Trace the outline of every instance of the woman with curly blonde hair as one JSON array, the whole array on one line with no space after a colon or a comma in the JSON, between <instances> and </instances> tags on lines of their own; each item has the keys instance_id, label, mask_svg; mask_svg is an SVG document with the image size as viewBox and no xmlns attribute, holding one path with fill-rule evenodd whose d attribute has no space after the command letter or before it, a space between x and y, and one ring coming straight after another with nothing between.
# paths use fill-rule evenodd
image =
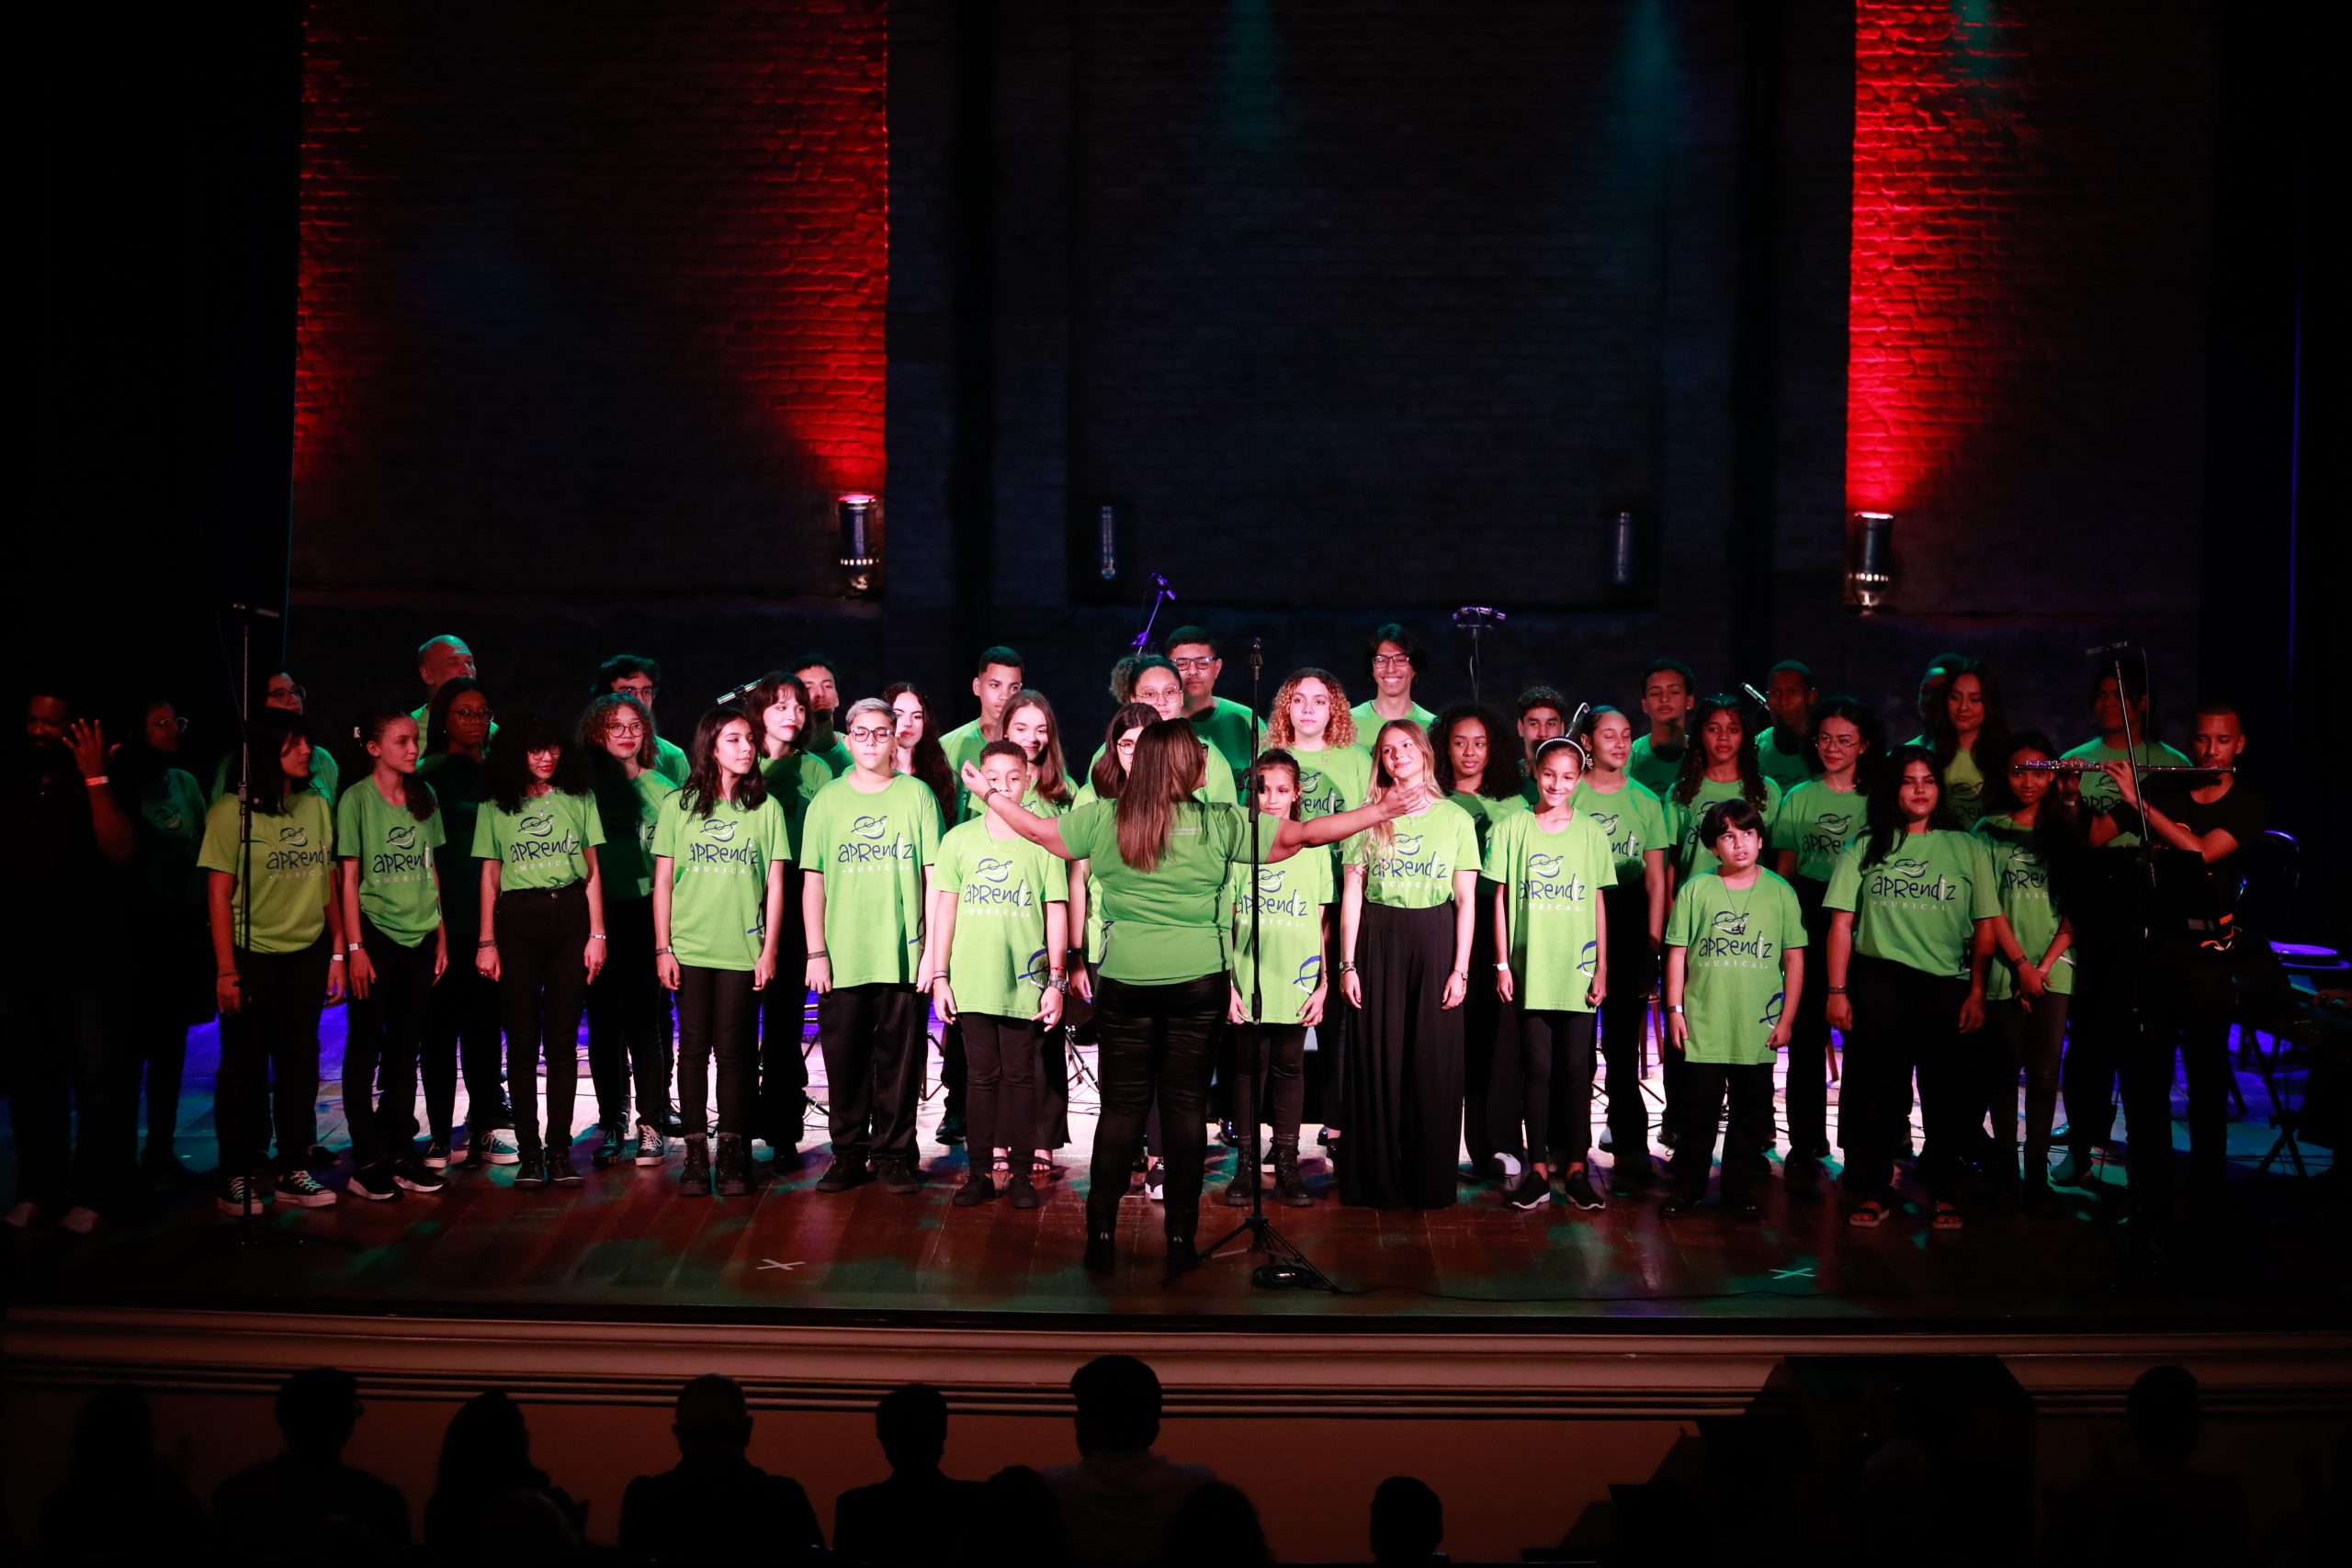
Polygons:
<instances>
[{"instance_id":1,"label":"woman with curly blonde hair","mask_svg":"<svg viewBox=\"0 0 2352 1568\"><path fill-rule=\"evenodd\" d=\"M1373 773L1373 758L1358 741L1358 730L1340 679L1326 670L1309 667L1293 671L1277 689L1267 729L1266 747L1289 751L1298 761L1300 818L1304 820L1350 810L1364 803Z\"/></svg>"}]
</instances>

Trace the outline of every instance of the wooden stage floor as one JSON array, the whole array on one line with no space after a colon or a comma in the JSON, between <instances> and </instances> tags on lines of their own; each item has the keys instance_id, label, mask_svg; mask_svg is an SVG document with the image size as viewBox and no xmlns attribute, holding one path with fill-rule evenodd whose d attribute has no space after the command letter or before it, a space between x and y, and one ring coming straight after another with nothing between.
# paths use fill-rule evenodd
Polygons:
<instances>
[{"instance_id":1,"label":"wooden stage floor","mask_svg":"<svg viewBox=\"0 0 2352 1568\"><path fill-rule=\"evenodd\" d=\"M1849 1230L1831 1192L1808 1198L1764 1181L1762 1219L1742 1224L1708 1207L1670 1224L1657 1214L1657 1196L1614 1201L1603 1213L1510 1211L1491 1184L1464 1182L1452 1210L1385 1213L1339 1207L1319 1158L1306 1163L1315 1208L1268 1212L1343 1292L1253 1289L1239 1242L1173 1284L1161 1279L1159 1208L1135 1193L1122 1205L1122 1267L1102 1280L1079 1267L1092 1104L1082 1086L1072 1102L1073 1142L1038 1211L949 1206L966 1156L935 1144L936 1100L923 1107L924 1191L895 1199L872 1185L835 1198L813 1192L826 1150L814 1143L802 1168L742 1200L682 1198L674 1168L589 1172L582 1189L514 1190L510 1169L458 1172L446 1196L266 1213L250 1246L197 1187L88 1236L12 1234L0 1249L9 1298L18 1305L167 1307L418 1316L861 1324L969 1322L1048 1329L1114 1320L1120 1327L1522 1329L1593 1331L2009 1332L2335 1328L2352 1302L2352 1257L2316 1230L2297 1179L2251 1174L2271 1139L2260 1077L2242 1075L2252 1113L2233 1122L2228 1218L2203 1222L2153 1271L2128 1264L2120 1167L2043 1217L1973 1213L1963 1232L1929 1234L1915 1200L1876 1234ZM209 1095L218 1046L209 1027L193 1034L178 1146L193 1165L210 1167ZM341 1014L330 1009L323 1032L322 1137L340 1147ZM1213 1143L1203 1244L1246 1213L1217 1204L1233 1156ZM581 1117L594 1119L583 1064Z\"/></svg>"}]
</instances>

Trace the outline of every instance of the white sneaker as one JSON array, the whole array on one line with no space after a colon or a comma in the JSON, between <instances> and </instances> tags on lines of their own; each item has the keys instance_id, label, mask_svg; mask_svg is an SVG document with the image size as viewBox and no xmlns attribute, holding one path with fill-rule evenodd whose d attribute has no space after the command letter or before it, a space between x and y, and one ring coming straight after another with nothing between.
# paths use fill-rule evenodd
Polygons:
<instances>
[{"instance_id":1,"label":"white sneaker","mask_svg":"<svg viewBox=\"0 0 2352 1568\"><path fill-rule=\"evenodd\" d=\"M1163 1166L1159 1162L1152 1162L1147 1173L1144 1184L1144 1193L1148 1200L1154 1202L1165 1202L1165 1175Z\"/></svg>"},{"instance_id":2,"label":"white sneaker","mask_svg":"<svg viewBox=\"0 0 2352 1568\"><path fill-rule=\"evenodd\" d=\"M1499 1151L1493 1156L1502 1168L1507 1182L1515 1182L1521 1173L1521 1163L1514 1154Z\"/></svg>"},{"instance_id":3,"label":"white sneaker","mask_svg":"<svg viewBox=\"0 0 2352 1568\"><path fill-rule=\"evenodd\" d=\"M75 1205L67 1211L60 1223L62 1229L76 1235L89 1235L103 1224L103 1217L96 1211L82 1205Z\"/></svg>"},{"instance_id":4,"label":"white sneaker","mask_svg":"<svg viewBox=\"0 0 2352 1568\"><path fill-rule=\"evenodd\" d=\"M489 1145L488 1162L492 1165L512 1166L520 1163L520 1146L512 1129L495 1129L489 1134Z\"/></svg>"},{"instance_id":5,"label":"white sneaker","mask_svg":"<svg viewBox=\"0 0 2352 1568\"><path fill-rule=\"evenodd\" d=\"M298 1169L277 1177L275 1186L277 1196L291 1204L306 1208L334 1206L338 1201L338 1195L334 1190L324 1187L307 1170Z\"/></svg>"},{"instance_id":6,"label":"white sneaker","mask_svg":"<svg viewBox=\"0 0 2352 1568\"><path fill-rule=\"evenodd\" d=\"M10 1209L0 1220L9 1226L20 1230L31 1229L40 1219L40 1211L38 1205L29 1201L22 1201Z\"/></svg>"}]
</instances>

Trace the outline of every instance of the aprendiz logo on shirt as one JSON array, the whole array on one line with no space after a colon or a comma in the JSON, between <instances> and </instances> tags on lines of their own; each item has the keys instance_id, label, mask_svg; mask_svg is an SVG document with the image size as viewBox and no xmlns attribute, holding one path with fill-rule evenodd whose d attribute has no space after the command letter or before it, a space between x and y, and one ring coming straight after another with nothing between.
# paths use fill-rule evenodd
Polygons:
<instances>
[{"instance_id":1,"label":"aprendiz logo on shirt","mask_svg":"<svg viewBox=\"0 0 2352 1568\"><path fill-rule=\"evenodd\" d=\"M179 813L168 807L161 807L148 812L149 820L160 830L169 832L177 832L185 827L185 820Z\"/></svg>"},{"instance_id":2,"label":"aprendiz logo on shirt","mask_svg":"<svg viewBox=\"0 0 2352 1568\"><path fill-rule=\"evenodd\" d=\"M1283 888L1284 874L1281 868L1261 866L1257 872L1257 887L1261 894L1280 894Z\"/></svg>"},{"instance_id":3,"label":"aprendiz logo on shirt","mask_svg":"<svg viewBox=\"0 0 2352 1568\"><path fill-rule=\"evenodd\" d=\"M1237 917L1246 919L1254 909L1261 918L1289 918L1305 920L1313 915L1313 904L1301 893L1293 893L1284 897L1285 874L1283 867L1261 867L1258 871L1257 892L1254 897L1246 891L1239 892L1234 900Z\"/></svg>"},{"instance_id":4,"label":"aprendiz logo on shirt","mask_svg":"<svg viewBox=\"0 0 2352 1568\"><path fill-rule=\"evenodd\" d=\"M1758 1021L1761 1025L1776 1028L1782 1018L1785 1005L1785 990L1775 993L1770 1000L1762 1015Z\"/></svg>"},{"instance_id":5,"label":"aprendiz logo on shirt","mask_svg":"<svg viewBox=\"0 0 2352 1568\"><path fill-rule=\"evenodd\" d=\"M2046 897L2048 884L2048 870L2036 855L2025 852L2016 852L2008 858L2001 868L2000 886L2003 891L2039 894Z\"/></svg>"},{"instance_id":6,"label":"aprendiz logo on shirt","mask_svg":"<svg viewBox=\"0 0 2352 1568\"><path fill-rule=\"evenodd\" d=\"M1373 874L1383 877L1415 877L1442 879L1450 875L1452 868L1442 857L1434 853L1421 857L1425 836L1419 834L1397 834L1394 840L1392 855L1374 863L1371 869Z\"/></svg>"},{"instance_id":7,"label":"aprendiz logo on shirt","mask_svg":"<svg viewBox=\"0 0 2352 1568\"><path fill-rule=\"evenodd\" d=\"M737 824L733 819L712 818L706 820L701 827L700 835L703 840L715 844L722 844L731 842L735 835Z\"/></svg>"},{"instance_id":8,"label":"aprendiz logo on shirt","mask_svg":"<svg viewBox=\"0 0 2352 1568\"><path fill-rule=\"evenodd\" d=\"M1293 982L1295 987L1311 994L1322 982L1322 958L1318 953L1303 961Z\"/></svg>"},{"instance_id":9,"label":"aprendiz logo on shirt","mask_svg":"<svg viewBox=\"0 0 2352 1568\"><path fill-rule=\"evenodd\" d=\"M1596 976L1598 962L1598 939L1584 944L1577 967L1581 975L1589 977Z\"/></svg>"},{"instance_id":10,"label":"aprendiz logo on shirt","mask_svg":"<svg viewBox=\"0 0 2352 1568\"><path fill-rule=\"evenodd\" d=\"M977 863L974 875L964 882L958 908L977 911L1025 909L1035 906L1036 899L1025 883L1012 878L1016 865L1010 859L982 858Z\"/></svg>"},{"instance_id":11,"label":"aprendiz logo on shirt","mask_svg":"<svg viewBox=\"0 0 2352 1568\"><path fill-rule=\"evenodd\" d=\"M1339 791L1320 771L1301 768L1299 778L1299 797L1302 818L1306 818L1338 814L1341 806Z\"/></svg>"},{"instance_id":12,"label":"aprendiz logo on shirt","mask_svg":"<svg viewBox=\"0 0 2352 1568\"><path fill-rule=\"evenodd\" d=\"M1586 901L1590 886L1571 875L1565 880L1558 879L1564 862L1561 856L1537 853L1529 856L1530 877L1524 887L1524 897L1531 906L1541 904L1579 904Z\"/></svg>"},{"instance_id":13,"label":"aprendiz logo on shirt","mask_svg":"<svg viewBox=\"0 0 2352 1568\"><path fill-rule=\"evenodd\" d=\"M1639 835L1637 819L1631 819L1631 814L1602 812L1588 808L1588 813L1610 841L1613 856L1621 860L1631 860L1642 854L1643 849ZM1634 824L1626 827L1622 838L1619 833L1620 826L1630 820Z\"/></svg>"},{"instance_id":14,"label":"aprendiz logo on shirt","mask_svg":"<svg viewBox=\"0 0 2352 1568\"><path fill-rule=\"evenodd\" d=\"M579 840L568 831L559 836L554 834L555 818L547 814L534 814L519 818L516 831L524 836L508 842L506 858L512 863L550 859L568 859L579 851Z\"/></svg>"},{"instance_id":15,"label":"aprendiz logo on shirt","mask_svg":"<svg viewBox=\"0 0 2352 1568\"><path fill-rule=\"evenodd\" d=\"M272 874L321 870L326 868L330 857L326 850L311 848L307 829L299 824L289 824L277 829L277 846L266 857L265 870Z\"/></svg>"},{"instance_id":16,"label":"aprendiz logo on shirt","mask_svg":"<svg viewBox=\"0 0 2352 1568\"><path fill-rule=\"evenodd\" d=\"M418 834L413 823L398 825L388 829L386 836L386 845L389 850L400 852L408 852L416 847Z\"/></svg>"},{"instance_id":17,"label":"aprendiz logo on shirt","mask_svg":"<svg viewBox=\"0 0 2352 1568\"><path fill-rule=\"evenodd\" d=\"M976 872L978 876L991 884L1001 885L1007 881L1013 868L1013 863L1009 860L991 858L982 858L977 863Z\"/></svg>"},{"instance_id":18,"label":"aprendiz logo on shirt","mask_svg":"<svg viewBox=\"0 0 2352 1568\"><path fill-rule=\"evenodd\" d=\"M522 817L517 823L517 831L526 837L544 839L549 835L553 827L553 816L535 814Z\"/></svg>"},{"instance_id":19,"label":"aprendiz logo on shirt","mask_svg":"<svg viewBox=\"0 0 2352 1568\"><path fill-rule=\"evenodd\" d=\"M406 879L423 874L428 856L417 848L418 833L413 822L390 827L385 833L386 849L370 859L369 874L372 877Z\"/></svg>"},{"instance_id":20,"label":"aprendiz logo on shirt","mask_svg":"<svg viewBox=\"0 0 2352 1568\"><path fill-rule=\"evenodd\" d=\"M1876 869L1868 889L1872 898L1886 901L1921 901L1949 903L1958 899L1959 886L1939 874L1928 881L1929 863L1921 859L1905 858L1887 861Z\"/></svg>"},{"instance_id":21,"label":"aprendiz logo on shirt","mask_svg":"<svg viewBox=\"0 0 2352 1568\"><path fill-rule=\"evenodd\" d=\"M915 845L902 835L888 837L890 819L886 814L854 818L849 828L850 838L838 845L835 858L837 864L850 866L867 863L909 860L916 858Z\"/></svg>"},{"instance_id":22,"label":"aprendiz logo on shirt","mask_svg":"<svg viewBox=\"0 0 2352 1568\"><path fill-rule=\"evenodd\" d=\"M1050 976L1046 950L1041 947L1030 954L1019 978L1041 993L1046 989Z\"/></svg>"},{"instance_id":23,"label":"aprendiz logo on shirt","mask_svg":"<svg viewBox=\"0 0 2352 1568\"><path fill-rule=\"evenodd\" d=\"M1776 944L1758 934L1750 934L1748 914L1744 910L1717 910L1712 914L1710 932L1692 946L1692 956L1695 961L1754 960L1762 963L1775 961L1777 954Z\"/></svg>"},{"instance_id":24,"label":"aprendiz logo on shirt","mask_svg":"<svg viewBox=\"0 0 2352 1568\"><path fill-rule=\"evenodd\" d=\"M1842 852L1854 831L1854 820L1852 812L1828 812L1818 815L1799 837L1800 853L1810 855L1835 855Z\"/></svg>"},{"instance_id":25,"label":"aprendiz logo on shirt","mask_svg":"<svg viewBox=\"0 0 2352 1568\"><path fill-rule=\"evenodd\" d=\"M864 816L855 818L849 829L851 834L864 840L879 841L888 829L888 818L885 816Z\"/></svg>"}]
</instances>

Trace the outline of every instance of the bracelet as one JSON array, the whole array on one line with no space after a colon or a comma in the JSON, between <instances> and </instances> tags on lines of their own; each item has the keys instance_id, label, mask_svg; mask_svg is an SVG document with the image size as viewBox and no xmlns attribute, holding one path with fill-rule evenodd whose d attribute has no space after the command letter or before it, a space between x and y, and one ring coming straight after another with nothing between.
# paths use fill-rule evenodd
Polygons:
<instances>
[{"instance_id":1,"label":"bracelet","mask_svg":"<svg viewBox=\"0 0 2352 1568\"><path fill-rule=\"evenodd\" d=\"M1343 960L1338 965L1338 972L1343 975L1351 974L1356 971L1356 965L1352 961Z\"/></svg>"},{"instance_id":2,"label":"bracelet","mask_svg":"<svg viewBox=\"0 0 2352 1568\"><path fill-rule=\"evenodd\" d=\"M329 956L329 963L345 962L345 955L342 953L331 953Z\"/></svg>"},{"instance_id":3,"label":"bracelet","mask_svg":"<svg viewBox=\"0 0 2352 1568\"><path fill-rule=\"evenodd\" d=\"M110 782L107 774L101 774L85 777L84 782L86 786L95 787L106 785Z\"/></svg>"},{"instance_id":4,"label":"bracelet","mask_svg":"<svg viewBox=\"0 0 2352 1568\"><path fill-rule=\"evenodd\" d=\"M1467 975L1466 970L1456 969L1451 972L1451 977L1466 982Z\"/></svg>"},{"instance_id":5,"label":"bracelet","mask_svg":"<svg viewBox=\"0 0 2352 1568\"><path fill-rule=\"evenodd\" d=\"M1832 996L1842 996L1848 994L1848 987L1834 986L1827 987L1826 994Z\"/></svg>"},{"instance_id":6,"label":"bracelet","mask_svg":"<svg viewBox=\"0 0 2352 1568\"><path fill-rule=\"evenodd\" d=\"M1067 994L1069 986L1066 976L1055 975L1049 976L1046 988L1060 993Z\"/></svg>"},{"instance_id":7,"label":"bracelet","mask_svg":"<svg viewBox=\"0 0 2352 1568\"><path fill-rule=\"evenodd\" d=\"M1685 1007L1679 1004L1669 1004L1668 1010L1671 1014L1681 1015L1685 1013Z\"/></svg>"},{"instance_id":8,"label":"bracelet","mask_svg":"<svg viewBox=\"0 0 2352 1568\"><path fill-rule=\"evenodd\" d=\"M363 943L359 942L351 942L346 944L346 953L356 953L362 951Z\"/></svg>"},{"instance_id":9,"label":"bracelet","mask_svg":"<svg viewBox=\"0 0 2352 1568\"><path fill-rule=\"evenodd\" d=\"M239 978L238 972L233 969L217 972L216 980L225 979L234 981Z\"/></svg>"},{"instance_id":10,"label":"bracelet","mask_svg":"<svg viewBox=\"0 0 2352 1568\"><path fill-rule=\"evenodd\" d=\"M655 956L673 955L673 948L665 945L657 948L654 953Z\"/></svg>"},{"instance_id":11,"label":"bracelet","mask_svg":"<svg viewBox=\"0 0 2352 1568\"><path fill-rule=\"evenodd\" d=\"M494 948L497 944L493 940L478 941L478 950Z\"/></svg>"},{"instance_id":12,"label":"bracelet","mask_svg":"<svg viewBox=\"0 0 2352 1568\"><path fill-rule=\"evenodd\" d=\"M810 960L821 959L829 956L827 951L821 949L807 953L806 957Z\"/></svg>"},{"instance_id":13,"label":"bracelet","mask_svg":"<svg viewBox=\"0 0 2352 1568\"><path fill-rule=\"evenodd\" d=\"M588 940L600 942L607 941L606 933L598 932L591 932Z\"/></svg>"},{"instance_id":14,"label":"bracelet","mask_svg":"<svg viewBox=\"0 0 2352 1568\"><path fill-rule=\"evenodd\" d=\"M1511 966L1508 961L1500 961L1494 964L1494 969L1498 972L1508 972Z\"/></svg>"}]
</instances>

